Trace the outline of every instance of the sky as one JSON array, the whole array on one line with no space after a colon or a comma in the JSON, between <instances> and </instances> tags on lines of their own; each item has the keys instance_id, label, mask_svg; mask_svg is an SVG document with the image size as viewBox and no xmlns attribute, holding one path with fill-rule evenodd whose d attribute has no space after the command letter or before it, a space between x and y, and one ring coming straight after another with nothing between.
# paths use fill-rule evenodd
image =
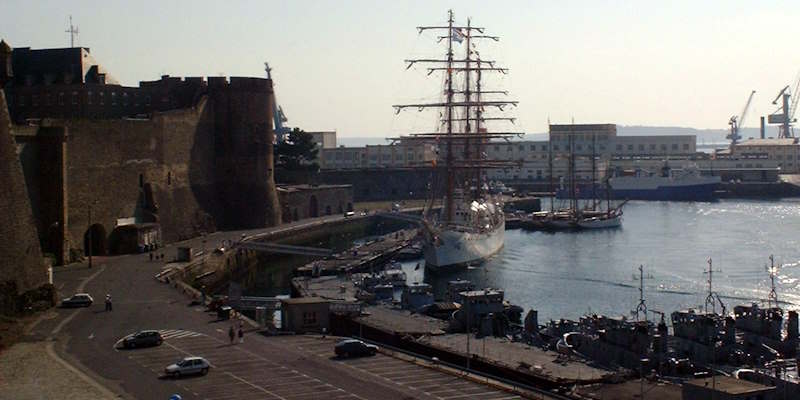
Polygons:
<instances>
[{"instance_id":1,"label":"sky","mask_svg":"<svg viewBox=\"0 0 800 400\"><path fill-rule=\"evenodd\" d=\"M69 46L69 14L79 29L76 46L89 47L96 60L124 85L170 76L264 76L263 61L272 65L276 96L291 125L307 130L336 130L341 137L387 137L415 130L428 131L435 125L435 115L409 110L395 116L392 104L437 100L442 77L428 75L422 67L405 70L404 58L441 56L444 50L431 34L418 35L415 26L445 23L447 10L452 8L459 23L471 17L473 23L502 38L499 42L482 44L481 55L509 68L509 74L486 82L510 92L508 98L520 101L508 114L519 118L515 126L497 125L491 128L504 131L547 132L547 123L614 123L622 125L673 126L726 130L729 117L740 113L751 91L757 90L745 126L758 126L758 117L775 111L772 101L783 86L793 85L800 69L800 8L794 2L717 0L693 1L485 1L368 1L348 0L326 1L178 1L73 1L1 0L0 5L0 36L13 47L52 48Z\"/></svg>"}]
</instances>

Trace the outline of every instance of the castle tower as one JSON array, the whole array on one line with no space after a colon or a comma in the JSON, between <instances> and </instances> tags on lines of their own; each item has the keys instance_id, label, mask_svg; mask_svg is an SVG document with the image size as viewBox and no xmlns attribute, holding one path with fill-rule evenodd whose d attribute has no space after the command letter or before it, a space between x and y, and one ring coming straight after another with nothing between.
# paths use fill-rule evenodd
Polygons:
<instances>
[{"instance_id":1,"label":"castle tower","mask_svg":"<svg viewBox=\"0 0 800 400\"><path fill-rule=\"evenodd\" d=\"M274 129L272 123L272 106L274 99L271 79L232 77L226 83L225 78L209 77L209 96L213 103L215 127L215 151L217 159L217 180L225 213L221 227L254 228L277 225L281 223L280 207L274 182L273 151Z\"/></svg>"},{"instance_id":2,"label":"castle tower","mask_svg":"<svg viewBox=\"0 0 800 400\"><path fill-rule=\"evenodd\" d=\"M48 282L47 273L43 260L39 241L33 218L32 210L16 148L10 130L10 120L3 91L0 89L0 182L4 183L4 192L0 199L0 237L5 239L0 245L0 314L11 314L20 311L17 302L18 295Z\"/></svg>"},{"instance_id":3,"label":"castle tower","mask_svg":"<svg viewBox=\"0 0 800 400\"><path fill-rule=\"evenodd\" d=\"M0 40L0 89L4 87L13 77L12 58L12 54L13 50L4 40Z\"/></svg>"}]
</instances>

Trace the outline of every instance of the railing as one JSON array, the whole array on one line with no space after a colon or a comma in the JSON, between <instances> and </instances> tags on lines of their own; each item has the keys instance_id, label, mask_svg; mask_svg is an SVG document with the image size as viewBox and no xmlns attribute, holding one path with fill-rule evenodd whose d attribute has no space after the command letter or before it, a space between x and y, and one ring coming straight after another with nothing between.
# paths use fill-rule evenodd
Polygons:
<instances>
[{"instance_id":1,"label":"railing","mask_svg":"<svg viewBox=\"0 0 800 400\"><path fill-rule=\"evenodd\" d=\"M319 256L323 257L333 254L332 250L327 249L302 246L287 245L283 244L258 242L252 241L246 241L236 244L236 247L258 251L287 254L293 254L315 256Z\"/></svg>"}]
</instances>

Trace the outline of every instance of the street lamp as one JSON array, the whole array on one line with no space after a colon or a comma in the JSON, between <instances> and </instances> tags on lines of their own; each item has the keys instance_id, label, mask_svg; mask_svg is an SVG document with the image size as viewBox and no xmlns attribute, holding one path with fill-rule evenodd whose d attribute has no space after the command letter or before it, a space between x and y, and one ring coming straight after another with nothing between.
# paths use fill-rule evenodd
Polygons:
<instances>
[{"instance_id":1,"label":"street lamp","mask_svg":"<svg viewBox=\"0 0 800 400\"><path fill-rule=\"evenodd\" d=\"M92 203L89 203L88 208L88 244L87 248L88 252L88 268L93 268L92 257L92 252L93 248L92 247L93 243L92 228Z\"/></svg>"}]
</instances>

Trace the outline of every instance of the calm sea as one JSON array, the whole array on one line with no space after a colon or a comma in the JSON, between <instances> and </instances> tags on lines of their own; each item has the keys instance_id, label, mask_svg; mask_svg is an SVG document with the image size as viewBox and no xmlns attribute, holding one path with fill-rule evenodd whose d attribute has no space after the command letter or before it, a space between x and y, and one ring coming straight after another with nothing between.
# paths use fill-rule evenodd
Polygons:
<instances>
[{"instance_id":1,"label":"calm sea","mask_svg":"<svg viewBox=\"0 0 800 400\"><path fill-rule=\"evenodd\" d=\"M577 318L586 313L629 315L638 303L639 291L638 267L643 264L646 278L644 282L646 303L649 309L667 312L703 305L707 292L707 259L713 260L713 290L719 293L729 311L736 305L766 298L770 288L768 272L764 269L772 253L780 268L776 278L779 300L787 302L784 307L791 309L800 308L800 291L798 287L800 254L800 199L777 201L722 201L710 203L631 202L625 206L623 228L611 230L549 233L507 230L505 249L482 266L443 276L425 275L424 267L415 270L416 262L403 263L410 281L428 281L441 293L447 280L459 277L473 281L479 287L504 288L507 300L528 309L538 309L541 322L551 318Z\"/></svg>"}]
</instances>

